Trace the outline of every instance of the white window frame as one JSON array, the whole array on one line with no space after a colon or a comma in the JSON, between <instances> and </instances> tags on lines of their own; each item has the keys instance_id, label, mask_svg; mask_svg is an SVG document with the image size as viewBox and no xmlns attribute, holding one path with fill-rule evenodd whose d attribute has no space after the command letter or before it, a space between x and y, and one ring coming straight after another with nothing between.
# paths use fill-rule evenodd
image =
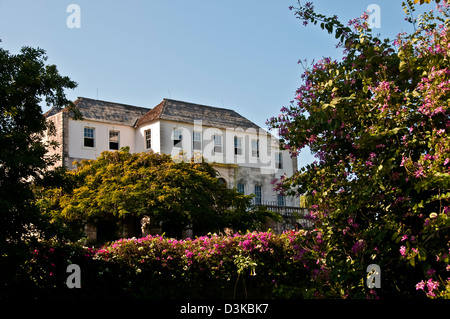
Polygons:
<instances>
[{"instance_id":1,"label":"white window frame","mask_svg":"<svg viewBox=\"0 0 450 319\"><path fill-rule=\"evenodd\" d=\"M151 129L146 129L145 131L144 129L144 133L145 145L146 149L151 149L152 147L152 134Z\"/></svg>"},{"instance_id":2,"label":"white window frame","mask_svg":"<svg viewBox=\"0 0 450 319\"><path fill-rule=\"evenodd\" d=\"M202 150L202 132L198 131L193 131L193 149L194 151L198 150L198 151Z\"/></svg>"},{"instance_id":3,"label":"white window frame","mask_svg":"<svg viewBox=\"0 0 450 319\"><path fill-rule=\"evenodd\" d=\"M214 148L213 149L213 154L223 154L223 136L219 134L214 134L213 137Z\"/></svg>"},{"instance_id":4,"label":"white window frame","mask_svg":"<svg viewBox=\"0 0 450 319\"><path fill-rule=\"evenodd\" d=\"M243 149L242 145L243 141L243 138L238 136L234 136L234 155L239 156L243 156Z\"/></svg>"},{"instance_id":5,"label":"white window frame","mask_svg":"<svg viewBox=\"0 0 450 319\"><path fill-rule=\"evenodd\" d=\"M108 135L109 135L108 144L109 150L119 150L120 148L120 131L118 130L109 130ZM114 140L114 136L111 136L111 133L117 133L117 142L115 142L111 140L113 138ZM115 148L111 148L111 143L117 143L117 149Z\"/></svg>"},{"instance_id":6,"label":"white window frame","mask_svg":"<svg viewBox=\"0 0 450 319\"><path fill-rule=\"evenodd\" d=\"M259 158L259 139L251 139L251 156L254 158Z\"/></svg>"},{"instance_id":7,"label":"white window frame","mask_svg":"<svg viewBox=\"0 0 450 319\"><path fill-rule=\"evenodd\" d=\"M95 127L93 127L85 126L83 130L83 147L90 148L95 148L96 144L95 142L95 138L96 132ZM92 141L92 146L86 145L86 139L91 139ZM92 130L92 136L91 138L90 133L88 137L86 134L86 130Z\"/></svg>"},{"instance_id":8,"label":"white window frame","mask_svg":"<svg viewBox=\"0 0 450 319\"><path fill-rule=\"evenodd\" d=\"M275 168L278 169L283 169L283 154L280 152L276 152L275 155Z\"/></svg>"},{"instance_id":9,"label":"white window frame","mask_svg":"<svg viewBox=\"0 0 450 319\"><path fill-rule=\"evenodd\" d=\"M178 148L182 148L183 138L183 133L181 128L174 128L173 131L172 135L173 141L173 146Z\"/></svg>"}]
</instances>

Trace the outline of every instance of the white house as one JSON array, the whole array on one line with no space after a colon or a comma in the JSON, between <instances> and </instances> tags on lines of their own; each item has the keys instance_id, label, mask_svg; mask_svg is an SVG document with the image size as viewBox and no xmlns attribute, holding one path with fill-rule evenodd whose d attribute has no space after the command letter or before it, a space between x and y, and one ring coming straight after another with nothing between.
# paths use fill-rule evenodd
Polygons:
<instances>
[{"instance_id":1,"label":"white house","mask_svg":"<svg viewBox=\"0 0 450 319\"><path fill-rule=\"evenodd\" d=\"M74 103L82 114L84 120L74 120L67 109L52 109L45 114L48 120L53 121L57 131L56 136L49 137L59 143L59 148L52 152L60 155L61 160L58 164L73 169L73 162L85 159L95 159L104 151L113 151L128 146L131 153L151 151L159 153L171 154L174 158L204 158L213 165L226 185L246 194L255 194L254 203L267 205L289 216L300 208L299 199L295 197L285 197L276 193L273 189L273 180L283 175L291 176L297 169L297 159L291 157L288 151L280 150L278 140L257 125L232 110L168 99L164 100L152 109L79 97ZM277 225L282 228L287 225Z\"/></svg>"}]
</instances>

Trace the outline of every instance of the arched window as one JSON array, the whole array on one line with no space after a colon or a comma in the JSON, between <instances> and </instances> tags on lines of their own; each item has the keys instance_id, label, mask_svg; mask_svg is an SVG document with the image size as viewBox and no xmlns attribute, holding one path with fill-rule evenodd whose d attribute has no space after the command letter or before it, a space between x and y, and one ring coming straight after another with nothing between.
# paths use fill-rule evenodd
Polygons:
<instances>
[{"instance_id":1,"label":"arched window","mask_svg":"<svg viewBox=\"0 0 450 319\"><path fill-rule=\"evenodd\" d=\"M225 179L223 178L219 178L219 184L223 186L223 187L227 187L227 183Z\"/></svg>"}]
</instances>

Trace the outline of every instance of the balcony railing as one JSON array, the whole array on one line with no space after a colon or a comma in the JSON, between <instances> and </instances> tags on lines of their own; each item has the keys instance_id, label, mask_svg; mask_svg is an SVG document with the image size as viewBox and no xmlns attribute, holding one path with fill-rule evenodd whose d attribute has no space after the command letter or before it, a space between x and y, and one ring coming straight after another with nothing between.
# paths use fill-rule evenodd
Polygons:
<instances>
[{"instance_id":1,"label":"balcony railing","mask_svg":"<svg viewBox=\"0 0 450 319\"><path fill-rule=\"evenodd\" d=\"M310 209L292 206L278 205L279 203L275 201L263 201L259 202L254 200L253 203L255 205L261 205L265 206L268 210L273 212L278 213L283 217L283 230L298 228L309 229L313 227L313 224L307 217L309 214Z\"/></svg>"}]
</instances>

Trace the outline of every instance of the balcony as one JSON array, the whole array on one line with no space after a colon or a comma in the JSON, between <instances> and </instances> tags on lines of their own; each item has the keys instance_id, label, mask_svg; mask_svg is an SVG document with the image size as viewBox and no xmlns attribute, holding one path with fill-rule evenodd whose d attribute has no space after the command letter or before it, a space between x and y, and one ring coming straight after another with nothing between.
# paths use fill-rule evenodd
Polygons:
<instances>
[{"instance_id":1,"label":"balcony","mask_svg":"<svg viewBox=\"0 0 450 319\"><path fill-rule=\"evenodd\" d=\"M300 207L292 206L279 205L278 201L265 201L257 202L254 197L252 204L257 206L261 205L266 207L270 211L280 214L283 218L282 222L277 223L276 228L276 232L282 232L287 230L296 229L309 229L313 228L313 223L305 216L309 216L309 209Z\"/></svg>"}]
</instances>

